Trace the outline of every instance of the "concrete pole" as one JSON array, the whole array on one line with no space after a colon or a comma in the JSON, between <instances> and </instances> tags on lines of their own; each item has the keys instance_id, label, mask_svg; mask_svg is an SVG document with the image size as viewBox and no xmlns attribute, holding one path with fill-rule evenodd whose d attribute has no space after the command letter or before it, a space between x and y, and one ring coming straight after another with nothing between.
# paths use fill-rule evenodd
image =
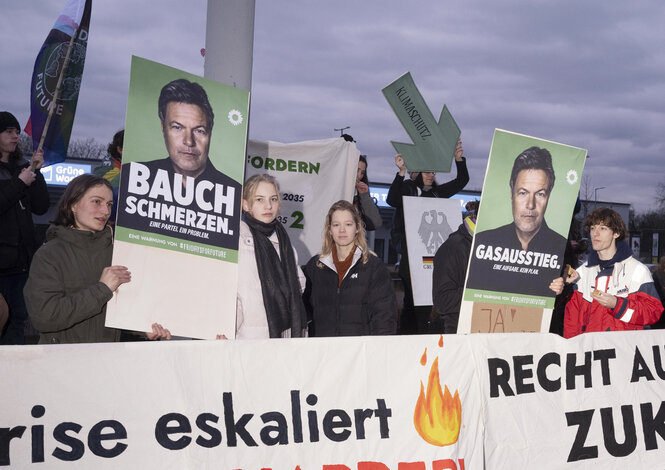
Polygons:
<instances>
[{"instance_id":1,"label":"concrete pole","mask_svg":"<svg viewBox=\"0 0 665 470\"><path fill-rule=\"evenodd\" d=\"M255 5L255 0L208 0L207 10L204 76L229 85L251 91Z\"/></svg>"}]
</instances>

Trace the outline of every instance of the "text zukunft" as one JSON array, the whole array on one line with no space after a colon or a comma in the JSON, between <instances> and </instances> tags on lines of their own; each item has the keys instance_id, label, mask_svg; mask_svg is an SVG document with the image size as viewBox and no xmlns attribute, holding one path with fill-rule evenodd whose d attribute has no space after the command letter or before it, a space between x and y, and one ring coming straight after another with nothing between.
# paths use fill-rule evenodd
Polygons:
<instances>
[{"instance_id":1,"label":"text zukunft","mask_svg":"<svg viewBox=\"0 0 665 470\"><path fill-rule=\"evenodd\" d=\"M133 162L130 165L128 188L129 195L125 199L125 212L129 214L200 229L212 232L229 234L229 217L233 217L235 188L205 180L200 180L161 169L157 169L152 180L150 169L141 163Z\"/></svg>"}]
</instances>

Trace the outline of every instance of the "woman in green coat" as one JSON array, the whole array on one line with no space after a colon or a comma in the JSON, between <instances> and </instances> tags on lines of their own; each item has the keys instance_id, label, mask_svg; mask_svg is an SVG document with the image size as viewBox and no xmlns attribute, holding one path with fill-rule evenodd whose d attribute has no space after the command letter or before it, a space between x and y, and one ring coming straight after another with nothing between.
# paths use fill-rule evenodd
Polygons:
<instances>
[{"instance_id":1,"label":"woman in green coat","mask_svg":"<svg viewBox=\"0 0 665 470\"><path fill-rule=\"evenodd\" d=\"M39 344L67 343L115 342L119 340L120 330L105 327L106 304L120 285L131 280L131 274L125 266L111 266L113 242L113 233L108 223L112 205L112 188L106 179L92 175L81 175L72 180L67 187L60 202L55 219L46 234L46 243L35 254L24 291L25 302L33 324L41 334ZM170 338L170 333L159 325L154 323L152 332L147 335L149 339Z\"/></svg>"}]
</instances>

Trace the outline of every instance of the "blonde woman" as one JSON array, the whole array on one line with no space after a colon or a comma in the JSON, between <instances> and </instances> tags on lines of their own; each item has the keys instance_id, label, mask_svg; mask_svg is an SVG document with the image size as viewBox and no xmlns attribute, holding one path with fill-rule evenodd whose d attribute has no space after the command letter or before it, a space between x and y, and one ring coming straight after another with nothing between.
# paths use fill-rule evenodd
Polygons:
<instances>
[{"instance_id":1,"label":"blonde woman","mask_svg":"<svg viewBox=\"0 0 665 470\"><path fill-rule=\"evenodd\" d=\"M332 205L325 219L323 244L321 254L314 256L305 267L305 273L307 284L304 296L305 304L312 316L313 323L311 332L312 336L343 336L395 334L397 323L397 308L390 274L384 264L367 247L364 228L358 213L352 203L342 200Z\"/></svg>"},{"instance_id":2,"label":"blonde woman","mask_svg":"<svg viewBox=\"0 0 665 470\"><path fill-rule=\"evenodd\" d=\"M236 333L237 339L254 339L305 336L307 319L301 296L305 280L286 231L277 218L281 203L281 198L278 184L275 178L267 174L259 174L251 177L244 183L242 204L243 210L243 218L240 225L238 271L238 283Z\"/></svg>"}]
</instances>

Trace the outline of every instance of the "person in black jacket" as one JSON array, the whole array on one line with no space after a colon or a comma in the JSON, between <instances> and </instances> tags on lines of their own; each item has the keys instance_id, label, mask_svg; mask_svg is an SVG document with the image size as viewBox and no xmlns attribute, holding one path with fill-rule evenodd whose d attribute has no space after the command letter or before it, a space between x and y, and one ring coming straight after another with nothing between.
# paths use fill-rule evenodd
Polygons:
<instances>
[{"instance_id":1,"label":"person in black jacket","mask_svg":"<svg viewBox=\"0 0 665 470\"><path fill-rule=\"evenodd\" d=\"M9 319L0 335L0 344L24 344L24 330L27 314L23 296L23 288L27 279L30 263L36 247L32 213L40 215L46 213L49 207L49 196L44 179L40 172L43 161L43 151L36 151L32 157L32 166L24 159L18 144L20 133L19 123L11 113L4 111L0 113L0 292L7 302L9 309Z\"/></svg>"},{"instance_id":2,"label":"person in black jacket","mask_svg":"<svg viewBox=\"0 0 665 470\"><path fill-rule=\"evenodd\" d=\"M426 333L429 308L419 308L417 312L414 307L405 231L402 196L411 196L449 198L463 189L469 181L469 176L461 140L459 140L454 154L457 171L456 178L446 183L438 185L435 180L435 172L411 173L411 178L405 179L407 168L400 154L395 156L395 163L399 170L389 189L386 202L396 209L391 234L391 239L394 247L401 255L399 267L399 274L403 282L404 296L402 313L400 321L400 333Z\"/></svg>"},{"instance_id":3,"label":"person in black jacket","mask_svg":"<svg viewBox=\"0 0 665 470\"><path fill-rule=\"evenodd\" d=\"M430 333L456 334L459 315L471 246L475 229L475 225L479 201L475 200L465 204L466 212L463 222L438 249L435 255L433 265L432 288L433 309L430 327Z\"/></svg>"},{"instance_id":4,"label":"person in black jacket","mask_svg":"<svg viewBox=\"0 0 665 470\"><path fill-rule=\"evenodd\" d=\"M310 336L337 336L382 335L395 334L397 325L397 308L390 275L385 265L367 247L363 225L359 215L352 204L347 201L341 200L332 205L325 219L324 236L321 254L313 256L304 268L307 284L303 296L306 308L312 319Z\"/></svg>"}]
</instances>

